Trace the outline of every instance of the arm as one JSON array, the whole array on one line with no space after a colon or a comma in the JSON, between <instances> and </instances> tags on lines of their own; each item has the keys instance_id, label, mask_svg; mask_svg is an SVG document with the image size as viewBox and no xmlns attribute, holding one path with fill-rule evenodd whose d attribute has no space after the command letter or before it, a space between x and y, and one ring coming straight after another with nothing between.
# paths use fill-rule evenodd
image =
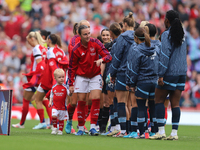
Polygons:
<instances>
[{"instance_id":1,"label":"arm","mask_svg":"<svg viewBox=\"0 0 200 150\"><path fill-rule=\"evenodd\" d=\"M74 81L76 71L78 67L78 61L79 59L75 52L76 48L75 50L75 47L74 47L71 53L69 65L68 71L69 85L70 89L69 87L70 95L74 92L74 85L75 79Z\"/></svg>"},{"instance_id":2,"label":"arm","mask_svg":"<svg viewBox=\"0 0 200 150\"><path fill-rule=\"evenodd\" d=\"M49 105L47 106L51 107L53 102L53 91L51 90L50 98Z\"/></svg>"},{"instance_id":3,"label":"arm","mask_svg":"<svg viewBox=\"0 0 200 150\"><path fill-rule=\"evenodd\" d=\"M106 63L111 61L112 59L112 57L108 51L101 42L97 39L95 39L96 47L98 52L102 58L98 60L101 60L102 63Z\"/></svg>"},{"instance_id":4,"label":"arm","mask_svg":"<svg viewBox=\"0 0 200 150\"><path fill-rule=\"evenodd\" d=\"M51 85L55 85L56 84L56 80L54 78L54 73L53 75L54 71L58 68L57 66L57 62L54 58L50 58L48 62L50 67L52 79L53 79L53 84Z\"/></svg>"},{"instance_id":5,"label":"arm","mask_svg":"<svg viewBox=\"0 0 200 150\"><path fill-rule=\"evenodd\" d=\"M165 32L162 34L161 41L162 45L161 48L159 62L159 71L158 73L159 77L163 77L168 67L170 57L171 53L171 44L169 38L168 40L168 36L167 32Z\"/></svg>"},{"instance_id":6,"label":"arm","mask_svg":"<svg viewBox=\"0 0 200 150\"><path fill-rule=\"evenodd\" d=\"M121 63L121 60L123 56L124 44L123 45L124 41L123 43L124 40L122 36L119 36L115 44L113 45L112 50L113 51L114 49L113 57L110 68L109 67L109 71L111 75L111 77L115 77L117 72L117 67L118 69Z\"/></svg>"},{"instance_id":7,"label":"arm","mask_svg":"<svg viewBox=\"0 0 200 150\"><path fill-rule=\"evenodd\" d=\"M129 58L128 56L127 61L126 77L126 85L128 85L130 87L135 87L137 82L138 75L140 64L140 55L137 51L131 50L129 54Z\"/></svg>"}]
</instances>

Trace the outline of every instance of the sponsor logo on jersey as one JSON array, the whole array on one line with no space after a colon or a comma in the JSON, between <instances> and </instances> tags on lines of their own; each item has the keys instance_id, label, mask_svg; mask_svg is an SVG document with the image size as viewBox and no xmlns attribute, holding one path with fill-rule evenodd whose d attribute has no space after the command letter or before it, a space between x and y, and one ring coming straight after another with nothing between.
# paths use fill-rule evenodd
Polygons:
<instances>
[{"instance_id":1,"label":"sponsor logo on jersey","mask_svg":"<svg viewBox=\"0 0 200 150\"><path fill-rule=\"evenodd\" d=\"M64 93L62 92L59 92L55 93L55 96L63 96Z\"/></svg>"},{"instance_id":2,"label":"sponsor logo on jersey","mask_svg":"<svg viewBox=\"0 0 200 150\"><path fill-rule=\"evenodd\" d=\"M94 53L90 53L91 57L92 56L96 55L95 51Z\"/></svg>"},{"instance_id":3,"label":"sponsor logo on jersey","mask_svg":"<svg viewBox=\"0 0 200 150\"><path fill-rule=\"evenodd\" d=\"M86 55L84 54L86 53L82 52L81 56Z\"/></svg>"},{"instance_id":4,"label":"sponsor logo on jersey","mask_svg":"<svg viewBox=\"0 0 200 150\"><path fill-rule=\"evenodd\" d=\"M63 54L62 53L58 51L55 55L56 55L56 57L60 55L63 56Z\"/></svg>"},{"instance_id":5,"label":"sponsor logo on jersey","mask_svg":"<svg viewBox=\"0 0 200 150\"><path fill-rule=\"evenodd\" d=\"M51 66L55 65L54 64L54 62L52 61L48 64Z\"/></svg>"},{"instance_id":6,"label":"sponsor logo on jersey","mask_svg":"<svg viewBox=\"0 0 200 150\"><path fill-rule=\"evenodd\" d=\"M90 47L90 51L93 52L94 52L95 48L94 50L94 47Z\"/></svg>"}]
</instances>

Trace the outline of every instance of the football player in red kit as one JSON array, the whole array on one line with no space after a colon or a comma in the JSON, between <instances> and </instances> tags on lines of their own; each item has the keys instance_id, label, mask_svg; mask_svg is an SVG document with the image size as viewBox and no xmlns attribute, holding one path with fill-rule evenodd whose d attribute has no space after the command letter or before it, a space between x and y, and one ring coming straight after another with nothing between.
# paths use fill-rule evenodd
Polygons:
<instances>
[{"instance_id":1,"label":"football player in red kit","mask_svg":"<svg viewBox=\"0 0 200 150\"><path fill-rule=\"evenodd\" d=\"M45 44L45 41L41 36L39 32L30 32L26 38L27 42L33 47L34 47L32 51L31 58L32 63L31 64L31 70L32 71L25 75L27 78L28 82L23 85L24 90L23 101L22 111L22 115L20 123L16 124L13 124L12 127L19 128L24 128L24 125L27 114L29 110L29 103L34 99L32 99L35 92L40 82L42 72L44 71L46 65L45 62L47 50L43 45Z\"/></svg>"},{"instance_id":2,"label":"football player in red kit","mask_svg":"<svg viewBox=\"0 0 200 150\"><path fill-rule=\"evenodd\" d=\"M69 114L69 118L66 125L65 129L66 133L73 133L74 135L75 131L72 127L72 121L73 115L77 104L78 96L77 98L77 93L75 93L70 96L68 98L68 104L67 109ZM75 36L70 40L70 42L68 46L68 52L70 57L73 48L79 41L80 43L80 39L81 39L79 35L78 34L78 27L81 25L85 25L89 27L90 29L90 23L86 20L82 20L78 23L75 23L74 25L73 32ZM86 115L85 117L87 118L90 112L91 105L87 105L87 101L86 103L86 107L85 111L86 109L85 115ZM88 132L86 128L84 127L85 129L85 133L86 131Z\"/></svg>"},{"instance_id":3,"label":"football player in red kit","mask_svg":"<svg viewBox=\"0 0 200 150\"><path fill-rule=\"evenodd\" d=\"M98 135L98 133L95 129L95 126L99 115L100 103L100 96L102 88L102 82L101 71L100 67L101 63L106 63L111 61L112 57L100 41L96 39L91 38L90 30L88 26L84 25L81 25L78 29L78 33L81 39L80 42L77 43L72 50L70 58L69 68L68 73L69 83L69 87L70 93L77 93L78 97L78 103L77 110L79 130L76 135L83 135L84 126L85 122L85 113L86 97L87 93L91 92L90 93L89 99L93 100L92 101L91 112L91 119L90 134L93 135ZM99 59L99 55L101 55L102 59ZM76 74L76 78L75 80L75 76Z\"/></svg>"},{"instance_id":4,"label":"football player in red kit","mask_svg":"<svg viewBox=\"0 0 200 150\"><path fill-rule=\"evenodd\" d=\"M58 68L66 69L68 66L68 61L65 55L65 54L61 48L61 43L60 39L57 35L53 34L49 35L47 40L47 44L49 48L47 55L46 67L42 76L40 85L39 86L37 90L35 101L36 101L37 108L37 112L39 116L41 122L32 129L39 129L46 128L46 124L44 121L44 114L43 105L46 107L49 117L51 117L51 110L48 106L48 103L44 103L43 99L48 91L51 90L52 86L57 83L56 82L54 78L53 72Z\"/></svg>"},{"instance_id":5,"label":"football player in red kit","mask_svg":"<svg viewBox=\"0 0 200 150\"><path fill-rule=\"evenodd\" d=\"M59 68L54 71L54 77L57 83L54 85L53 86L51 90L49 106L50 108L52 105L52 118L53 128L51 134L55 134L62 135L63 133L64 119L68 119L68 113L66 107L66 103L68 92L67 87L64 83L65 79L65 73L63 69ZM57 118L59 121L59 131L57 128Z\"/></svg>"}]
</instances>

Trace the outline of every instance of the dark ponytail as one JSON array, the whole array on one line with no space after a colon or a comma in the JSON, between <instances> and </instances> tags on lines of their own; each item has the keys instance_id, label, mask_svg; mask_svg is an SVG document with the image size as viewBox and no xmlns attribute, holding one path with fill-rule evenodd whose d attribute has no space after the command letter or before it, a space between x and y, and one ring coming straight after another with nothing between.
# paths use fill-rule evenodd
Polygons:
<instances>
[{"instance_id":1,"label":"dark ponytail","mask_svg":"<svg viewBox=\"0 0 200 150\"><path fill-rule=\"evenodd\" d=\"M41 36L45 36L45 41L47 38L51 33L51 32L45 30L41 30L40 32Z\"/></svg>"},{"instance_id":2,"label":"dark ponytail","mask_svg":"<svg viewBox=\"0 0 200 150\"><path fill-rule=\"evenodd\" d=\"M73 30L73 34L76 35L77 35L78 25L78 23L74 23Z\"/></svg>"},{"instance_id":3,"label":"dark ponytail","mask_svg":"<svg viewBox=\"0 0 200 150\"><path fill-rule=\"evenodd\" d=\"M166 18L169 20L170 24L170 28L171 26L169 33L169 37L172 45L175 45L173 46L178 47L182 45L183 40L184 36L184 32L181 22L179 18L179 16L178 12L174 11L175 10L171 10L166 13Z\"/></svg>"},{"instance_id":4,"label":"dark ponytail","mask_svg":"<svg viewBox=\"0 0 200 150\"><path fill-rule=\"evenodd\" d=\"M150 39L149 35L147 34L144 28L142 28L140 27L136 29L134 35L136 37L141 41L143 42L144 41L146 46L149 47L151 46Z\"/></svg>"},{"instance_id":5,"label":"dark ponytail","mask_svg":"<svg viewBox=\"0 0 200 150\"><path fill-rule=\"evenodd\" d=\"M58 45L58 47L62 48L61 40L59 36L55 34L51 34L51 36L50 34L48 38L51 40L52 44L57 45Z\"/></svg>"}]
</instances>

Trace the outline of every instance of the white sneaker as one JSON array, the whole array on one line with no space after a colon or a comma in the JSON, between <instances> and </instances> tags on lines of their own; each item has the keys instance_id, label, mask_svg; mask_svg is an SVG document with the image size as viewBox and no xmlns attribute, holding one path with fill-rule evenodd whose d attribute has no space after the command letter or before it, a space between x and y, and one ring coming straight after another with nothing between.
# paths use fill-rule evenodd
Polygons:
<instances>
[{"instance_id":1,"label":"white sneaker","mask_svg":"<svg viewBox=\"0 0 200 150\"><path fill-rule=\"evenodd\" d=\"M20 125L20 123L16 124L12 124L12 127L17 128L24 128L24 125Z\"/></svg>"},{"instance_id":2,"label":"white sneaker","mask_svg":"<svg viewBox=\"0 0 200 150\"><path fill-rule=\"evenodd\" d=\"M32 128L35 129L46 129L47 126L46 123L40 123L34 127Z\"/></svg>"},{"instance_id":3,"label":"white sneaker","mask_svg":"<svg viewBox=\"0 0 200 150\"><path fill-rule=\"evenodd\" d=\"M64 134L63 133L62 131L58 130L57 134L60 135Z\"/></svg>"},{"instance_id":4,"label":"white sneaker","mask_svg":"<svg viewBox=\"0 0 200 150\"><path fill-rule=\"evenodd\" d=\"M58 133L57 128L53 128L51 134L56 135Z\"/></svg>"}]
</instances>

